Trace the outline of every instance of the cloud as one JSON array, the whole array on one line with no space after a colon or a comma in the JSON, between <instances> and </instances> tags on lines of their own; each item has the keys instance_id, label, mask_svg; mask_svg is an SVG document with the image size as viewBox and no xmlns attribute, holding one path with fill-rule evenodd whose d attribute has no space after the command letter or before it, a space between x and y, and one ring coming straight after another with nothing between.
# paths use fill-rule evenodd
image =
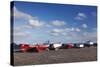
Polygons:
<instances>
[{"instance_id":1,"label":"cloud","mask_svg":"<svg viewBox=\"0 0 100 67\"><path fill-rule=\"evenodd\" d=\"M28 29L32 28L32 27L28 25L24 25L22 26L18 26L14 27L14 31L18 31L24 29Z\"/></svg>"},{"instance_id":2,"label":"cloud","mask_svg":"<svg viewBox=\"0 0 100 67\"><path fill-rule=\"evenodd\" d=\"M75 28L71 27L73 28L65 28L65 31L75 31Z\"/></svg>"},{"instance_id":3,"label":"cloud","mask_svg":"<svg viewBox=\"0 0 100 67\"><path fill-rule=\"evenodd\" d=\"M65 32L62 33L63 37L64 36L68 34Z\"/></svg>"},{"instance_id":4,"label":"cloud","mask_svg":"<svg viewBox=\"0 0 100 67\"><path fill-rule=\"evenodd\" d=\"M76 17L74 18L77 20L85 20L83 19L87 18L86 14L82 13L78 13Z\"/></svg>"},{"instance_id":5,"label":"cloud","mask_svg":"<svg viewBox=\"0 0 100 67\"><path fill-rule=\"evenodd\" d=\"M71 35L66 36L70 38L68 38L69 41L80 42L84 42L88 40L90 40L94 42L97 42L97 32L93 31L94 32L83 32L79 33L73 32L67 33Z\"/></svg>"},{"instance_id":6,"label":"cloud","mask_svg":"<svg viewBox=\"0 0 100 67\"><path fill-rule=\"evenodd\" d=\"M97 32L97 27L96 27L92 29L93 31Z\"/></svg>"},{"instance_id":7,"label":"cloud","mask_svg":"<svg viewBox=\"0 0 100 67\"><path fill-rule=\"evenodd\" d=\"M58 28L54 29L50 32L55 33L59 33L63 32L63 29L56 29Z\"/></svg>"},{"instance_id":8,"label":"cloud","mask_svg":"<svg viewBox=\"0 0 100 67\"><path fill-rule=\"evenodd\" d=\"M82 31L78 28L77 28L71 27L73 28L65 28L65 31L70 32L78 32Z\"/></svg>"},{"instance_id":9,"label":"cloud","mask_svg":"<svg viewBox=\"0 0 100 67\"><path fill-rule=\"evenodd\" d=\"M28 43L32 41L32 37L30 32L28 31L18 31L13 33L14 38L13 38L15 43L20 43L18 44L23 43Z\"/></svg>"},{"instance_id":10,"label":"cloud","mask_svg":"<svg viewBox=\"0 0 100 67\"><path fill-rule=\"evenodd\" d=\"M44 24L40 21L37 19L31 19L30 18L29 23L32 27L42 27Z\"/></svg>"},{"instance_id":11,"label":"cloud","mask_svg":"<svg viewBox=\"0 0 100 67\"><path fill-rule=\"evenodd\" d=\"M14 36L25 36L26 34L27 33L17 32L19 33L14 33Z\"/></svg>"},{"instance_id":12,"label":"cloud","mask_svg":"<svg viewBox=\"0 0 100 67\"><path fill-rule=\"evenodd\" d=\"M97 36L97 32L84 32L83 35L89 37L96 37Z\"/></svg>"},{"instance_id":13,"label":"cloud","mask_svg":"<svg viewBox=\"0 0 100 67\"><path fill-rule=\"evenodd\" d=\"M82 24L83 29L84 28L87 28L87 24Z\"/></svg>"},{"instance_id":14,"label":"cloud","mask_svg":"<svg viewBox=\"0 0 100 67\"><path fill-rule=\"evenodd\" d=\"M78 20L82 20L84 19L78 16L76 16L75 19Z\"/></svg>"},{"instance_id":15,"label":"cloud","mask_svg":"<svg viewBox=\"0 0 100 67\"><path fill-rule=\"evenodd\" d=\"M52 28L52 25L49 24L45 24L46 27L51 28Z\"/></svg>"},{"instance_id":16,"label":"cloud","mask_svg":"<svg viewBox=\"0 0 100 67\"><path fill-rule=\"evenodd\" d=\"M58 33L49 33L54 36L58 36L60 34Z\"/></svg>"},{"instance_id":17,"label":"cloud","mask_svg":"<svg viewBox=\"0 0 100 67\"><path fill-rule=\"evenodd\" d=\"M78 32L82 31L78 28L76 28L76 31Z\"/></svg>"},{"instance_id":18,"label":"cloud","mask_svg":"<svg viewBox=\"0 0 100 67\"><path fill-rule=\"evenodd\" d=\"M87 16L83 13L78 13L78 16L86 18Z\"/></svg>"},{"instance_id":19,"label":"cloud","mask_svg":"<svg viewBox=\"0 0 100 67\"><path fill-rule=\"evenodd\" d=\"M59 28L61 29L58 28L52 29L49 33L53 35L58 35L62 36L63 35L64 36L72 34L75 35L72 33L80 32L81 30L82 29L71 27L73 28Z\"/></svg>"},{"instance_id":20,"label":"cloud","mask_svg":"<svg viewBox=\"0 0 100 67\"><path fill-rule=\"evenodd\" d=\"M88 40L93 40L91 41L97 42L97 34L96 30L94 30L91 32L87 32L81 31L81 29L80 28L76 28L72 27L73 28L69 28L61 29L63 28L58 29L58 28L52 30L48 33L54 36L57 36L57 38L62 38L67 40L65 41L74 42L84 42ZM77 33L78 32L80 33Z\"/></svg>"},{"instance_id":21,"label":"cloud","mask_svg":"<svg viewBox=\"0 0 100 67\"><path fill-rule=\"evenodd\" d=\"M15 18L20 18L31 19L32 17L32 16L19 10L15 7L13 7L14 13L13 11L14 15L13 13L14 17Z\"/></svg>"},{"instance_id":22,"label":"cloud","mask_svg":"<svg viewBox=\"0 0 100 67\"><path fill-rule=\"evenodd\" d=\"M58 36L56 35L66 35L66 31L63 30L65 29L60 29L56 28L52 30L51 29L50 34Z\"/></svg>"},{"instance_id":23,"label":"cloud","mask_svg":"<svg viewBox=\"0 0 100 67\"><path fill-rule=\"evenodd\" d=\"M43 26L43 22L41 21L36 17L34 17L28 14L18 10L15 6L14 9L14 18L17 19L15 18L19 19L23 18L21 19L26 19L30 26L37 28Z\"/></svg>"},{"instance_id":24,"label":"cloud","mask_svg":"<svg viewBox=\"0 0 100 67\"><path fill-rule=\"evenodd\" d=\"M23 31L14 31L13 36L14 34L15 39L17 37L26 37L30 36L30 32L26 31L21 32Z\"/></svg>"},{"instance_id":25,"label":"cloud","mask_svg":"<svg viewBox=\"0 0 100 67\"><path fill-rule=\"evenodd\" d=\"M96 42L97 40L97 32L93 31L95 32L84 32L83 35L84 35L83 37L84 41L86 39L87 40L91 40Z\"/></svg>"},{"instance_id":26,"label":"cloud","mask_svg":"<svg viewBox=\"0 0 100 67\"><path fill-rule=\"evenodd\" d=\"M54 20L53 22L52 20L52 25L57 26L63 26L67 24L63 21L58 20Z\"/></svg>"}]
</instances>

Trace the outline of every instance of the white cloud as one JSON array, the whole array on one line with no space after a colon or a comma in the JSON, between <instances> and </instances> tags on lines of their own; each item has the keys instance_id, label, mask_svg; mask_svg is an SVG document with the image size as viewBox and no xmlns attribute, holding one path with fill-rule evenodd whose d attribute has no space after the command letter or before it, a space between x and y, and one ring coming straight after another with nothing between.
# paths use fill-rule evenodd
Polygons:
<instances>
[{"instance_id":1,"label":"white cloud","mask_svg":"<svg viewBox=\"0 0 100 67\"><path fill-rule=\"evenodd\" d=\"M63 21L58 20L54 20L53 22L52 20L52 25L57 26L63 26L67 24Z\"/></svg>"},{"instance_id":2,"label":"white cloud","mask_svg":"<svg viewBox=\"0 0 100 67\"><path fill-rule=\"evenodd\" d=\"M93 31L95 32L84 32L83 35L85 36L81 37L85 40L86 39L87 40L91 40L95 42L97 41L97 32Z\"/></svg>"},{"instance_id":3,"label":"white cloud","mask_svg":"<svg viewBox=\"0 0 100 67\"><path fill-rule=\"evenodd\" d=\"M17 43L27 43L31 41L32 39L31 33L28 31L14 31L13 35L14 37L14 42ZM29 41L26 41L27 40Z\"/></svg>"},{"instance_id":4,"label":"white cloud","mask_svg":"<svg viewBox=\"0 0 100 67\"><path fill-rule=\"evenodd\" d=\"M96 37L97 36L97 32L84 32L83 35L89 37Z\"/></svg>"},{"instance_id":5,"label":"white cloud","mask_svg":"<svg viewBox=\"0 0 100 67\"><path fill-rule=\"evenodd\" d=\"M76 17L74 18L77 20L85 20L83 19L87 18L86 14L82 13L78 13Z\"/></svg>"},{"instance_id":6,"label":"white cloud","mask_svg":"<svg viewBox=\"0 0 100 67\"><path fill-rule=\"evenodd\" d=\"M25 33L19 32L18 33L14 33L14 36L25 36Z\"/></svg>"},{"instance_id":7,"label":"white cloud","mask_svg":"<svg viewBox=\"0 0 100 67\"><path fill-rule=\"evenodd\" d=\"M25 37L30 36L30 32L24 31L25 32L19 31L14 31L14 33L13 33L15 38L18 37Z\"/></svg>"},{"instance_id":8,"label":"white cloud","mask_svg":"<svg viewBox=\"0 0 100 67\"><path fill-rule=\"evenodd\" d=\"M96 27L92 29L93 31L97 32L97 27Z\"/></svg>"},{"instance_id":9,"label":"white cloud","mask_svg":"<svg viewBox=\"0 0 100 67\"><path fill-rule=\"evenodd\" d=\"M64 35L62 36L72 35L70 36L74 35L75 33L75 32L79 32L82 31L78 28L75 28L71 27L73 28L68 28L60 29L56 28L50 31L49 33L53 35L62 35L60 36ZM76 36L77 35L75 35L75 36ZM74 33L74 34L73 34L73 33Z\"/></svg>"},{"instance_id":10,"label":"white cloud","mask_svg":"<svg viewBox=\"0 0 100 67\"><path fill-rule=\"evenodd\" d=\"M75 19L78 20L82 20L84 19L78 16L76 16Z\"/></svg>"},{"instance_id":11,"label":"white cloud","mask_svg":"<svg viewBox=\"0 0 100 67\"><path fill-rule=\"evenodd\" d=\"M58 36L60 34L58 33L49 33L54 36Z\"/></svg>"},{"instance_id":12,"label":"white cloud","mask_svg":"<svg viewBox=\"0 0 100 67\"><path fill-rule=\"evenodd\" d=\"M73 28L65 28L65 31L75 31L75 28L71 27Z\"/></svg>"},{"instance_id":13,"label":"white cloud","mask_svg":"<svg viewBox=\"0 0 100 67\"><path fill-rule=\"evenodd\" d=\"M32 27L40 27L44 25L44 24L37 19L31 19L30 18L29 23Z\"/></svg>"},{"instance_id":14,"label":"white cloud","mask_svg":"<svg viewBox=\"0 0 100 67\"><path fill-rule=\"evenodd\" d=\"M70 35L67 37L71 37L69 38L69 42L71 40L75 42L84 42L88 40L90 40L94 42L97 42L97 32L81 32L81 34L73 32L70 32ZM72 38L73 38L73 39L72 40Z\"/></svg>"},{"instance_id":15,"label":"white cloud","mask_svg":"<svg viewBox=\"0 0 100 67\"><path fill-rule=\"evenodd\" d=\"M84 28L87 28L87 24L82 24L83 29Z\"/></svg>"},{"instance_id":16,"label":"white cloud","mask_svg":"<svg viewBox=\"0 0 100 67\"><path fill-rule=\"evenodd\" d=\"M86 18L87 16L83 13L78 13L78 16Z\"/></svg>"},{"instance_id":17,"label":"white cloud","mask_svg":"<svg viewBox=\"0 0 100 67\"><path fill-rule=\"evenodd\" d=\"M60 29L56 28L50 31L50 33L54 35L61 35L62 36L63 35L64 36L70 33L71 32L77 31L73 28L68 28Z\"/></svg>"},{"instance_id":18,"label":"white cloud","mask_svg":"<svg viewBox=\"0 0 100 67\"><path fill-rule=\"evenodd\" d=\"M66 29L60 29L56 28L52 30L49 32L49 33L53 35L57 35L55 36L60 35L66 35L66 31L63 31Z\"/></svg>"},{"instance_id":19,"label":"white cloud","mask_svg":"<svg viewBox=\"0 0 100 67\"><path fill-rule=\"evenodd\" d=\"M32 28L32 27L28 25L24 25L22 26L18 26L14 27L14 31L19 31L23 29L27 29L25 28L29 29L27 28Z\"/></svg>"},{"instance_id":20,"label":"white cloud","mask_svg":"<svg viewBox=\"0 0 100 67\"><path fill-rule=\"evenodd\" d=\"M74 31L79 32L82 31L78 28L75 28L73 27L71 28L65 28L65 31L68 32L76 32Z\"/></svg>"},{"instance_id":21,"label":"white cloud","mask_svg":"<svg viewBox=\"0 0 100 67\"><path fill-rule=\"evenodd\" d=\"M62 33L63 31L63 29L58 29L56 28L51 31L53 33Z\"/></svg>"},{"instance_id":22,"label":"white cloud","mask_svg":"<svg viewBox=\"0 0 100 67\"><path fill-rule=\"evenodd\" d=\"M49 28L53 26L49 24L45 24L45 26Z\"/></svg>"},{"instance_id":23,"label":"white cloud","mask_svg":"<svg viewBox=\"0 0 100 67\"><path fill-rule=\"evenodd\" d=\"M90 40L96 42L97 42L97 32L93 31L94 32L84 32L78 33L77 34L76 29L75 27L75 31L71 32L64 32L65 33L67 34L65 35L64 36L65 39L66 37L67 41L71 42L69 41L74 42L84 42L88 40ZM59 37L61 38L60 35ZM77 29L78 29L78 28L77 27ZM63 33L63 32L62 32L62 33Z\"/></svg>"},{"instance_id":24,"label":"white cloud","mask_svg":"<svg viewBox=\"0 0 100 67\"><path fill-rule=\"evenodd\" d=\"M14 17L15 18L20 18L31 19L32 17L32 16L26 13L22 12L15 7L13 8L14 12L13 11L14 15L13 13Z\"/></svg>"},{"instance_id":25,"label":"white cloud","mask_svg":"<svg viewBox=\"0 0 100 67\"><path fill-rule=\"evenodd\" d=\"M76 28L76 31L78 32L82 31L78 28Z\"/></svg>"},{"instance_id":26,"label":"white cloud","mask_svg":"<svg viewBox=\"0 0 100 67\"><path fill-rule=\"evenodd\" d=\"M19 18L20 19L21 18L26 19L30 26L35 27L39 27L43 26L43 22L41 21L36 17L34 17L26 13L19 11L15 6L14 9L14 18Z\"/></svg>"},{"instance_id":27,"label":"white cloud","mask_svg":"<svg viewBox=\"0 0 100 67\"><path fill-rule=\"evenodd\" d=\"M64 36L68 34L65 32L63 32L62 35L64 35Z\"/></svg>"}]
</instances>

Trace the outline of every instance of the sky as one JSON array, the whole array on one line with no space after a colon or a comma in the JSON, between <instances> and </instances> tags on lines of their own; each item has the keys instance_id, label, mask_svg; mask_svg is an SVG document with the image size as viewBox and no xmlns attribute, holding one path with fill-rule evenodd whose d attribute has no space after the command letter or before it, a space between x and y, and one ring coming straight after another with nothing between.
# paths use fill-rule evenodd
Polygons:
<instances>
[{"instance_id":1,"label":"sky","mask_svg":"<svg viewBox=\"0 0 100 67\"><path fill-rule=\"evenodd\" d=\"M27 43L32 44L39 43L43 43L49 40L50 42L55 43L59 42L66 43L71 43L84 42L88 40L90 40L94 42L97 42L97 7L95 6L86 6L80 5L62 4L55 4L45 3L27 2L22 2L16 1L14 2L13 11L13 17L14 21L12 22L14 26L13 30L14 30L13 34L14 38L14 42L19 44L22 43Z\"/></svg>"}]
</instances>

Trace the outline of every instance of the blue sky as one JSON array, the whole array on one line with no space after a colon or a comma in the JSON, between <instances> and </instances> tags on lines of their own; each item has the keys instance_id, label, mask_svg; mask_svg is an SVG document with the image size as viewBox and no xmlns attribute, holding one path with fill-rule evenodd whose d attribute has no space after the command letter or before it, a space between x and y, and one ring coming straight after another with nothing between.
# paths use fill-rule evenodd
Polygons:
<instances>
[{"instance_id":1,"label":"blue sky","mask_svg":"<svg viewBox=\"0 0 100 67\"><path fill-rule=\"evenodd\" d=\"M36 43L43 43L48 40L49 40L54 43L60 42L64 43L77 42L85 42L87 40L91 40L95 42L97 41L97 7L95 6L81 6L77 5L57 4L39 3L27 2L21 2L15 1L14 4L13 8L14 16L13 15L14 19L14 42L17 43L31 43L29 44Z\"/></svg>"}]
</instances>

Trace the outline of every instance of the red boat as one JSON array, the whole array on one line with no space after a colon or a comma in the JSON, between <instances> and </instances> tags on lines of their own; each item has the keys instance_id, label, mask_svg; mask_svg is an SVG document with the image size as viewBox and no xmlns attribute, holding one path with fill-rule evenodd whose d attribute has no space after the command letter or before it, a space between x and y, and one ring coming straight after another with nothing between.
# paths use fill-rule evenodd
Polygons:
<instances>
[{"instance_id":1,"label":"red boat","mask_svg":"<svg viewBox=\"0 0 100 67\"><path fill-rule=\"evenodd\" d=\"M20 44L20 48L22 52L40 52L48 49L48 45L36 45L24 44Z\"/></svg>"},{"instance_id":2,"label":"red boat","mask_svg":"<svg viewBox=\"0 0 100 67\"><path fill-rule=\"evenodd\" d=\"M74 45L70 43L68 44L67 45L67 49L73 48L74 46Z\"/></svg>"}]
</instances>

